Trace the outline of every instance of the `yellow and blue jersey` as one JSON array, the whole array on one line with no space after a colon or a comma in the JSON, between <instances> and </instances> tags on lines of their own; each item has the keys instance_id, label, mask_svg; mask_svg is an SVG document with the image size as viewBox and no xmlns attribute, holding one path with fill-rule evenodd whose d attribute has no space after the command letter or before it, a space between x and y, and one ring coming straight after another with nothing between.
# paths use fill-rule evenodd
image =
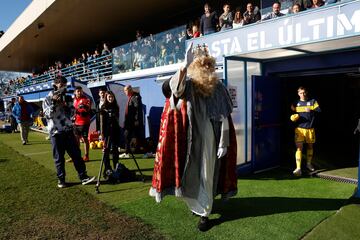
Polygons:
<instances>
[{"instance_id":1,"label":"yellow and blue jersey","mask_svg":"<svg viewBox=\"0 0 360 240\"><path fill-rule=\"evenodd\" d=\"M319 105L315 99L310 99L312 100L303 101L299 100L294 104L292 106L292 110L299 114L299 118L296 122L298 128L301 128L310 129L314 127L315 114L319 112L321 112Z\"/></svg>"}]
</instances>

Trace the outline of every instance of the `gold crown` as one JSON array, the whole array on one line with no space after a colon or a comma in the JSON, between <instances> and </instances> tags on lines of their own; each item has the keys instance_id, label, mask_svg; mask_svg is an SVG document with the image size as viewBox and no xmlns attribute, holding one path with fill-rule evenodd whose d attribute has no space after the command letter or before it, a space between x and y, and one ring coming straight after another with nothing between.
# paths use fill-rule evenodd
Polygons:
<instances>
[{"instance_id":1,"label":"gold crown","mask_svg":"<svg viewBox=\"0 0 360 240\"><path fill-rule=\"evenodd\" d=\"M209 47L205 44L202 45L198 44L197 46L193 48L193 51L194 59L200 57L204 56L206 57L210 56L208 48Z\"/></svg>"}]
</instances>

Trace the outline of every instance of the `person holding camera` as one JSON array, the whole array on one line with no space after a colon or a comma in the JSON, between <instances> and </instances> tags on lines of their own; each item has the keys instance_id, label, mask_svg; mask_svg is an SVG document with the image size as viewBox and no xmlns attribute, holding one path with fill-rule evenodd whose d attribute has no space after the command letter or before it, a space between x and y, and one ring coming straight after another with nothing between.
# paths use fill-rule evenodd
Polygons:
<instances>
[{"instance_id":1,"label":"person holding camera","mask_svg":"<svg viewBox=\"0 0 360 240\"><path fill-rule=\"evenodd\" d=\"M259 10L258 7L254 7L254 5L250 2L248 3L247 4L246 11L244 12L243 17L244 22L243 25L246 25L255 23L260 21L261 19L261 15Z\"/></svg>"},{"instance_id":2,"label":"person holding camera","mask_svg":"<svg viewBox=\"0 0 360 240\"><path fill-rule=\"evenodd\" d=\"M81 157L81 152L73 131L73 124L71 119L72 105L72 98L66 95L66 87L67 79L62 76L57 76L54 81L54 90L49 92L44 101L42 106L43 108L44 114L48 122L48 129L50 134L50 138L52 146L53 157L57 173L58 181L58 187L63 188L67 186L65 180L66 173L65 170L65 160L64 156L66 151L73 161L74 166L78 174L79 179L83 185L87 184L95 180L95 177L89 177L87 174L86 167Z\"/></svg>"},{"instance_id":3,"label":"person holding camera","mask_svg":"<svg viewBox=\"0 0 360 240\"><path fill-rule=\"evenodd\" d=\"M219 18L219 25L221 29L220 31L225 31L223 30L231 29L232 27L233 18L232 13L230 10L230 5L229 3L225 3L223 6L223 9L224 11Z\"/></svg>"},{"instance_id":4,"label":"person holding camera","mask_svg":"<svg viewBox=\"0 0 360 240\"><path fill-rule=\"evenodd\" d=\"M90 99L89 99L84 95L82 87L78 86L75 88L74 95L75 95L74 102L73 104L75 109L74 122L74 129L75 135L77 138L78 145L80 145L80 139L82 139L84 143L84 147L85 153L83 159L85 162L89 161L89 144L88 135L90 123L90 118L91 104Z\"/></svg>"},{"instance_id":5,"label":"person holding camera","mask_svg":"<svg viewBox=\"0 0 360 240\"><path fill-rule=\"evenodd\" d=\"M110 164L109 157L110 153L112 153L113 165L113 169L115 169L118 163L119 157L119 153L118 148L120 141L120 137L119 114L119 108L113 92L108 90L105 95L105 101L102 105L100 109L100 126L102 139L104 139L104 167L105 165L104 174L105 179L110 176L112 172L112 169Z\"/></svg>"}]
</instances>

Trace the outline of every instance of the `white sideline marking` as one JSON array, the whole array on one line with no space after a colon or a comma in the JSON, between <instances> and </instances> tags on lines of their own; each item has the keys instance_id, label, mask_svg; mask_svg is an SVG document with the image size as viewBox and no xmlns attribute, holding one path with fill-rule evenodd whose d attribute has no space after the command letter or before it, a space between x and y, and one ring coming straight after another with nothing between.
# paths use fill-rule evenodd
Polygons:
<instances>
[{"instance_id":1,"label":"white sideline marking","mask_svg":"<svg viewBox=\"0 0 360 240\"><path fill-rule=\"evenodd\" d=\"M52 151L42 151L44 152L39 152L31 153L23 154L26 156L39 155L47 153L50 153Z\"/></svg>"}]
</instances>

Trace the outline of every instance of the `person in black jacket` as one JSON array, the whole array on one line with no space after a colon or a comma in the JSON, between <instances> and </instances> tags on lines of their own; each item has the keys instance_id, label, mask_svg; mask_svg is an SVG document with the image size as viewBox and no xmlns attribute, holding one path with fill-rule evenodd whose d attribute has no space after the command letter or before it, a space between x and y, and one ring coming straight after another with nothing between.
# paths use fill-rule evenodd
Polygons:
<instances>
[{"instance_id":1,"label":"person in black jacket","mask_svg":"<svg viewBox=\"0 0 360 240\"><path fill-rule=\"evenodd\" d=\"M207 35L213 33L215 33L217 29L218 19L217 13L214 10L213 12L209 3L206 3L204 6L204 14L201 16L200 21L200 31L202 36Z\"/></svg>"},{"instance_id":2,"label":"person in black jacket","mask_svg":"<svg viewBox=\"0 0 360 240\"><path fill-rule=\"evenodd\" d=\"M106 88L105 87L101 87L103 88L100 88L98 93L99 97L98 101L96 101L96 129L99 133L101 129L100 122L100 110L105 101Z\"/></svg>"},{"instance_id":3,"label":"person in black jacket","mask_svg":"<svg viewBox=\"0 0 360 240\"><path fill-rule=\"evenodd\" d=\"M134 91L133 90L131 85L127 85L124 89L125 94L128 96L128 101L126 105L125 114L125 120L124 125L125 133L124 133L126 144L126 148L127 152L134 148L137 150L140 148L143 141L144 132L143 113L143 107L141 98L140 94Z\"/></svg>"},{"instance_id":4,"label":"person in black jacket","mask_svg":"<svg viewBox=\"0 0 360 240\"><path fill-rule=\"evenodd\" d=\"M110 153L112 153L113 165L113 169L115 169L119 159L119 153L118 148L120 141L120 137L119 114L119 108L113 92L108 90L105 95L105 101L102 105L100 109L100 124L102 139L104 139L104 164L105 168L104 173L104 177L108 176L112 173L112 169L110 164L109 157Z\"/></svg>"}]
</instances>

